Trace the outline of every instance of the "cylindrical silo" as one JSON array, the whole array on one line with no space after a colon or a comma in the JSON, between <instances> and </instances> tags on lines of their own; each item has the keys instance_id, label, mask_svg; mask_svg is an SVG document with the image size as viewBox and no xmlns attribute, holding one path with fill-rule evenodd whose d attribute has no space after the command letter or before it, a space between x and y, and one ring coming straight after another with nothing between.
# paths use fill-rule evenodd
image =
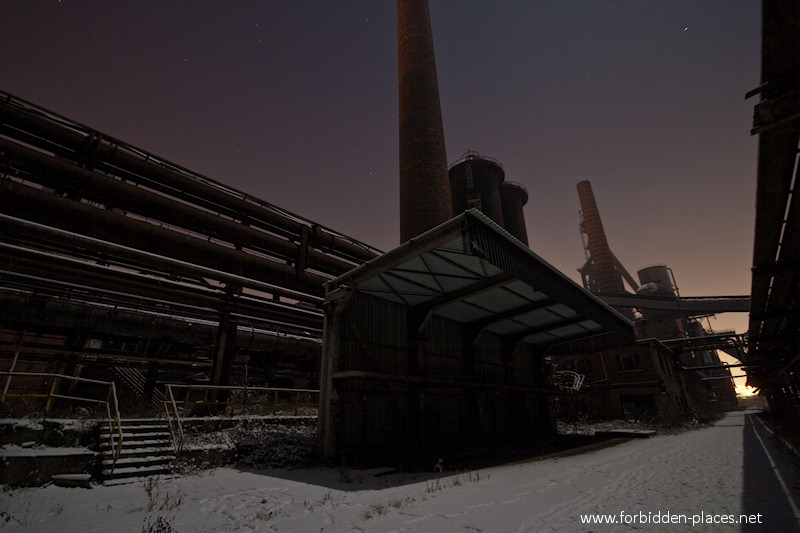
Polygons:
<instances>
[{"instance_id":1,"label":"cylindrical silo","mask_svg":"<svg viewBox=\"0 0 800 533\"><path fill-rule=\"evenodd\" d=\"M502 207L504 226L506 230L516 238L527 246L529 245L523 209L528 200L528 190L520 183L505 181L500 186L500 192Z\"/></svg>"},{"instance_id":2,"label":"cylindrical silo","mask_svg":"<svg viewBox=\"0 0 800 533\"><path fill-rule=\"evenodd\" d=\"M400 230L401 244L446 221L453 217L447 171L447 164L431 26L427 0L398 0L399 148L400 208Z\"/></svg>"},{"instance_id":3,"label":"cylindrical silo","mask_svg":"<svg viewBox=\"0 0 800 533\"><path fill-rule=\"evenodd\" d=\"M677 297L667 265L656 265L640 269L637 273L640 281L640 292L652 295L663 296Z\"/></svg>"},{"instance_id":4,"label":"cylindrical silo","mask_svg":"<svg viewBox=\"0 0 800 533\"><path fill-rule=\"evenodd\" d=\"M597 293L609 295L624 293L624 289L622 277L616 269L613 255L608 244L592 189L590 181L580 181L577 186L583 218L583 227L587 237L587 241Z\"/></svg>"},{"instance_id":5,"label":"cylindrical silo","mask_svg":"<svg viewBox=\"0 0 800 533\"><path fill-rule=\"evenodd\" d=\"M668 267L664 265L655 265L641 269L637 272L640 282L640 286L636 293L644 295L679 299ZM645 322L646 335L660 339L671 339L686 336L682 320L675 317L674 313L650 309L640 309Z\"/></svg>"},{"instance_id":6,"label":"cylindrical silo","mask_svg":"<svg viewBox=\"0 0 800 533\"><path fill-rule=\"evenodd\" d=\"M452 165L449 170L449 177L453 211L453 215L457 215L470 208L476 208L503 228L504 226L503 211L500 193L500 184L504 181L505 173L499 162L490 158L482 157L477 152L468 152L463 158Z\"/></svg>"}]
</instances>

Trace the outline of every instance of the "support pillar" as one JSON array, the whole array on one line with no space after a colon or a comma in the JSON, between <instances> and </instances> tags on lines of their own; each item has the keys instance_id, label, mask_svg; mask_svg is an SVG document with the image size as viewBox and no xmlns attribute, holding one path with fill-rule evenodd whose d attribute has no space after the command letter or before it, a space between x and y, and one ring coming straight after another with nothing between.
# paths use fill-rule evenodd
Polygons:
<instances>
[{"instance_id":1,"label":"support pillar","mask_svg":"<svg viewBox=\"0 0 800 533\"><path fill-rule=\"evenodd\" d=\"M230 378L233 362L236 352L235 347L238 325L231 318L231 312L234 306L236 297L241 293L242 287L231 285L226 288L226 296L225 303L220 313L220 318L215 339L213 354L211 384L215 386L224 386L230 384ZM227 393L211 390L210 401L224 401L227 397Z\"/></svg>"}]
</instances>

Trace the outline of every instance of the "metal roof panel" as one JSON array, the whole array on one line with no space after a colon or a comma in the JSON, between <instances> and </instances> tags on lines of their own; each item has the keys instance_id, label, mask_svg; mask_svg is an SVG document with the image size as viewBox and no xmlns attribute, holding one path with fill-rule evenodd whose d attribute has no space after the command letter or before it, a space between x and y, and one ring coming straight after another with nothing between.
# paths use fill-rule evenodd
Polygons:
<instances>
[{"instance_id":1,"label":"metal roof panel","mask_svg":"<svg viewBox=\"0 0 800 533\"><path fill-rule=\"evenodd\" d=\"M335 284L409 306L431 306L430 311L437 315L460 323L469 324L503 335L523 336L524 343L547 344L570 338L596 334L603 331L634 340L630 322L544 261L479 212L471 210L329 283L329 288Z\"/></svg>"}]
</instances>

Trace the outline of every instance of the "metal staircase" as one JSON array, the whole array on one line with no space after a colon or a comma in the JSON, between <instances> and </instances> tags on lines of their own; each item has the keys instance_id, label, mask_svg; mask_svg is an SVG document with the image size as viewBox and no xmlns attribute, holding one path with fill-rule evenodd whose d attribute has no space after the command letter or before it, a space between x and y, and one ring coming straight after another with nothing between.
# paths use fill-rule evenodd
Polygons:
<instances>
[{"instance_id":1,"label":"metal staircase","mask_svg":"<svg viewBox=\"0 0 800 533\"><path fill-rule=\"evenodd\" d=\"M145 393L146 377L141 371L135 368L122 366L115 366L113 371L121 385L125 386L133 392L138 398L145 398ZM161 408L165 399L164 393L157 389L153 389L150 401L156 407Z\"/></svg>"},{"instance_id":2,"label":"metal staircase","mask_svg":"<svg viewBox=\"0 0 800 533\"><path fill-rule=\"evenodd\" d=\"M129 419L121 421L122 439L123 445L118 459L114 463L113 456L113 451L108 443L109 437L107 428L101 429L101 441L100 450L102 458L102 477L105 484L112 484L133 478L157 475L170 474L176 457L173 447L170 443L169 430L166 421L157 419Z\"/></svg>"}]
</instances>

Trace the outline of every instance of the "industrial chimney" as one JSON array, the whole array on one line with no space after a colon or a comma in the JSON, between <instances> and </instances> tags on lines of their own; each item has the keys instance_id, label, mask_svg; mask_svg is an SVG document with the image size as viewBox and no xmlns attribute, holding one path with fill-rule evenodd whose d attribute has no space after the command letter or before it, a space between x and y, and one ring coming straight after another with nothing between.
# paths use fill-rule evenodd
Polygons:
<instances>
[{"instance_id":1,"label":"industrial chimney","mask_svg":"<svg viewBox=\"0 0 800 533\"><path fill-rule=\"evenodd\" d=\"M429 11L427 0L398 0L399 142L400 212L400 238L403 243L452 218L450 189L448 180L447 163Z\"/></svg>"},{"instance_id":2,"label":"industrial chimney","mask_svg":"<svg viewBox=\"0 0 800 533\"><path fill-rule=\"evenodd\" d=\"M587 236L590 259L593 269L595 291L600 295L608 295L625 293L621 274L616 270L614 256L609 247L592 189L590 181L580 181L577 186L583 218L583 228Z\"/></svg>"}]
</instances>

